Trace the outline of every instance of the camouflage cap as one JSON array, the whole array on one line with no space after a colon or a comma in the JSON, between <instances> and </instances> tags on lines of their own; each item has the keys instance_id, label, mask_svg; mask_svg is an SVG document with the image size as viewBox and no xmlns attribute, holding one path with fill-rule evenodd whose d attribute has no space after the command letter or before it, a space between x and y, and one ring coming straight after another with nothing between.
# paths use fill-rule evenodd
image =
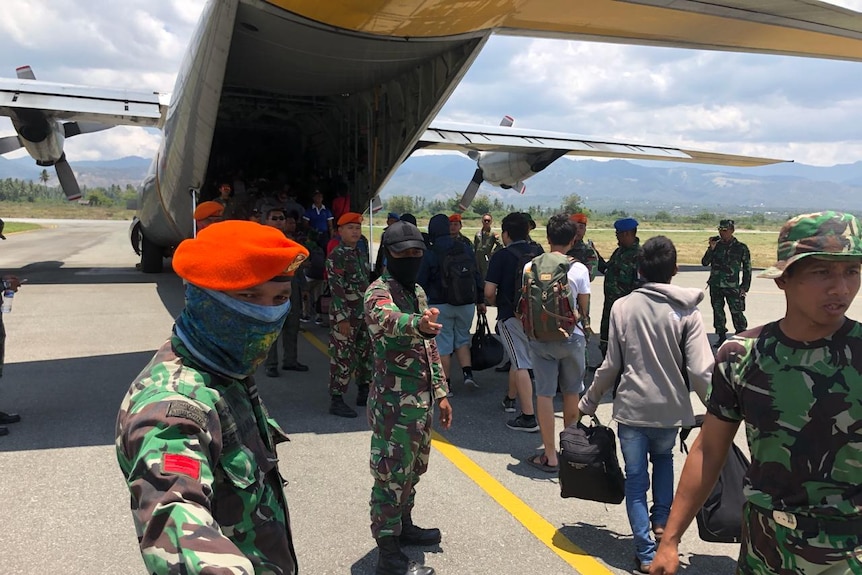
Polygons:
<instances>
[{"instance_id":1,"label":"camouflage cap","mask_svg":"<svg viewBox=\"0 0 862 575\"><path fill-rule=\"evenodd\" d=\"M862 237L859 220L851 214L829 211L800 215L788 220L783 226L778 237L777 263L757 276L763 278L779 278L790 265L804 257L811 256L823 257L831 259L862 259Z\"/></svg>"},{"instance_id":2,"label":"camouflage cap","mask_svg":"<svg viewBox=\"0 0 862 575\"><path fill-rule=\"evenodd\" d=\"M734 228L735 226L734 220L730 219L721 219L718 225L718 229L720 230L725 229Z\"/></svg>"}]
</instances>

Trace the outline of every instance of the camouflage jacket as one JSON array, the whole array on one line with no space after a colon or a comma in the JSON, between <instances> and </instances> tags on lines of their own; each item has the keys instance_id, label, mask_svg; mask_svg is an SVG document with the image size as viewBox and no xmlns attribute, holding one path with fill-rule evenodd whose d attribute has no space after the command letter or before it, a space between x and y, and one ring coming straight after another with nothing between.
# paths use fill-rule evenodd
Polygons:
<instances>
[{"instance_id":1,"label":"camouflage jacket","mask_svg":"<svg viewBox=\"0 0 862 575\"><path fill-rule=\"evenodd\" d=\"M474 235L473 247L477 260L483 262L487 265L492 254L503 247L502 243L498 234L493 231L486 233L481 230Z\"/></svg>"},{"instance_id":2,"label":"camouflage jacket","mask_svg":"<svg viewBox=\"0 0 862 575\"><path fill-rule=\"evenodd\" d=\"M709 286L727 288L740 288L747 292L750 287L752 271L750 253L747 246L733 237L729 243L718 241L714 249L707 249L702 259L702 265L711 267L710 275L708 282ZM743 276L740 283L740 272Z\"/></svg>"},{"instance_id":3,"label":"camouflage jacket","mask_svg":"<svg viewBox=\"0 0 862 575\"><path fill-rule=\"evenodd\" d=\"M805 515L862 517L862 434L859 423L862 419L862 375L858 358L862 356L862 324L849 319L832 337L810 342L797 342L783 335L776 321L730 338L718 352L707 403L709 412L726 421L744 421L752 460L744 485L747 499L763 508L784 510Z\"/></svg>"},{"instance_id":4,"label":"camouflage jacket","mask_svg":"<svg viewBox=\"0 0 862 575\"><path fill-rule=\"evenodd\" d=\"M194 362L181 342L175 336L163 345L129 388L121 406L116 425L116 452L131 495L131 508L141 551L148 574L296 574L297 566L283 484L277 465L276 444L288 438L267 413L257 394L253 379L229 380L206 372Z\"/></svg>"},{"instance_id":5,"label":"camouflage jacket","mask_svg":"<svg viewBox=\"0 0 862 575\"><path fill-rule=\"evenodd\" d=\"M339 244L332 251L326 261L326 271L331 294L331 301L329 311L333 324L344 320L353 319L361 320L363 316L363 296L369 284L369 263L366 256L358 249Z\"/></svg>"},{"instance_id":6,"label":"camouflage jacket","mask_svg":"<svg viewBox=\"0 0 862 575\"><path fill-rule=\"evenodd\" d=\"M586 266L589 273L589 280L593 281L598 271L599 261L598 255L591 240L577 240L567 254L567 255L576 259Z\"/></svg>"},{"instance_id":7,"label":"camouflage jacket","mask_svg":"<svg viewBox=\"0 0 862 575\"><path fill-rule=\"evenodd\" d=\"M414 395L430 390L434 399L445 397L448 392L435 339L419 331L419 324L422 314L428 307L426 295L422 287L417 284L414 293L410 293L388 273L384 272L380 278L371 284L365 294L365 305L366 319L374 348L374 383L372 393L394 391L406 395Z\"/></svg>"},{"instance_id":8,"label":"camouflage jacket","mask_svg":"<svg viewBox=\"0 0 862 575\"><path fill-rule=\"evenodd\" d=\"M640 286L638 267L639 239L636 238L634 243L626 248L618 247L607 262L598 262L598 268L604 275L604 294L606 300L615 300L627 295Z\"/></svg>"}]
</instances>

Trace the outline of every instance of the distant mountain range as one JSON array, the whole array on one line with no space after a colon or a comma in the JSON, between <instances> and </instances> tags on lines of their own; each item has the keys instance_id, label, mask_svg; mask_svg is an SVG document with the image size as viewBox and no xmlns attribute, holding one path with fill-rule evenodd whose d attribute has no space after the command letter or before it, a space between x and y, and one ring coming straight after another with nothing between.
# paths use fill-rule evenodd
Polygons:
<instances>
[{"instance_id":1,"label":"distant mountain range","mask_svg":"<svg viewBox=\"0 0 862 575\"><path fill-rule=\"evenodd\" d=\"M562 158L528 181L525 195L483 184L480 193L519 207L560 205L563 197L574 193L580 195L587 208L600 211L619 209L652 213L662 210L678 213L696 213L703 210L732 209L733 213L835 209L862 212L862 162L823 167L792 163L745 169L658 162L572 160ZM463 155L425 155L410 157L388 182L381 195L384 199L396 195L412 195L444 200L462 194L477 164ZM71 161L81 186L97 187L137 185L147 173L151 160L137 156L107 161ZM42 170L29 157L11 160L0 157L0 179L11 178L37 181ZM52 178L47 184L56 186L56 175L48 168Z\"/></svg>"},{"instance_id":2,"label":"distant mountain range","mask_svg":"<svg viewBox=\"0 0 862 575\"><path fill-rule=\"evenodd\" d=\"M99 187L108 187L115 184L124 187L128 184L136 186L142 181L148 170L152 159L131 156L114 160L100 161L74 161L70 162L80 185L92 188ZM10 160L0 157L0 179L12 178L14 179L38 181L43 168L36 165L32 159L28 157ZM51 177L47 183L48 187L58 185L56 173L52 167L46 167L47 171Z\"/></svg>"}]
</instances>

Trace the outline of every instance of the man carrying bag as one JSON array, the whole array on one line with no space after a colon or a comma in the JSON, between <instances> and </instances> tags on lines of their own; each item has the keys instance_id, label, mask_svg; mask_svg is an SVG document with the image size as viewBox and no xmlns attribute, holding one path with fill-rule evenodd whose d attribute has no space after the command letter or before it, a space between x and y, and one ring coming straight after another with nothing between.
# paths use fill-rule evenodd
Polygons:
<instances>
[{"instance_id":1,"label":"man carrying bag","mask_svg":"<svg viewBox=\"0 0 862 575\"><path fill-rule=\"evenodd\" d=\"M677 273L676 250L669 238L657 236L644 243L639 258L639 271L648 283L613 303L610 318L608 354L596 372L593 383L578 405L582 413L593 414L605 393L614 390L613 417L618 423L618 435L624 459L626 479L625 490L626 508L634 536L637 572L648 573L658 545L650 534L650 523L657 540L661 537L669 514L673 497L673 451L679 427L694 425L694 420L689 391L693 387L701 399L705 398L713 363L713 357L697 304L704 298L702 290L670 285L671 278ZM647 494L652 479L653 506L647 508ZM648 457L653 463L652 478L648 471Z\"/></svg>"}]
</instances>

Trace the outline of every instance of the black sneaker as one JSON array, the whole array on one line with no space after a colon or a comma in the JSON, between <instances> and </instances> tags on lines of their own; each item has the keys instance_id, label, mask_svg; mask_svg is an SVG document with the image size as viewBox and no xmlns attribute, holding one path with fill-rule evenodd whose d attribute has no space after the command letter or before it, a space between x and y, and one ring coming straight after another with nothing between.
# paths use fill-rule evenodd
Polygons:
<instances>
[{"instance_id":1,"label":"black sneaker","mask_svg":"<svg viewBox=\"0 0 862 575\"><path fill-rule=\"evenodd\" d=\"M502 405L505 412L512 413L516 413L516 401L514 398L510 398L507 394L502 401Z\"/></svg>"},{"instance_id":2,"label":"black sneaker","mask_svg":"<svg viewBox=\"0 0 862 575\"><path fill-rule=\"evenodd\" d=\"M8 413L0 411L0 425L4 425L13 424L21 421L20 415L13 413Z\"/></svg>"},{"instance_id":3,"label":"black sneaker","mask_svg":"<svg viewBox=\"0 0 862 575\"><path fill-rule=\"evenodd\" d=\"M358 416L358 413L345 403L343 397L340 395L333 395L331 399L331 405L330 403L329 413L341 417L350 418L354 418Z\"/></svg>"},{"instance_id":4,"label":"black sneaker","mask_svg":"<svg viewBox=\"0 0 862 575\"><path fill-rule=\"evenodd\" d=\"M535 432L539 431L539 426L535 417L535 415L526 415L522 413L515 418L509 421L506 424L509 429L525 432Z\"/></svg>"}]
</instances>

